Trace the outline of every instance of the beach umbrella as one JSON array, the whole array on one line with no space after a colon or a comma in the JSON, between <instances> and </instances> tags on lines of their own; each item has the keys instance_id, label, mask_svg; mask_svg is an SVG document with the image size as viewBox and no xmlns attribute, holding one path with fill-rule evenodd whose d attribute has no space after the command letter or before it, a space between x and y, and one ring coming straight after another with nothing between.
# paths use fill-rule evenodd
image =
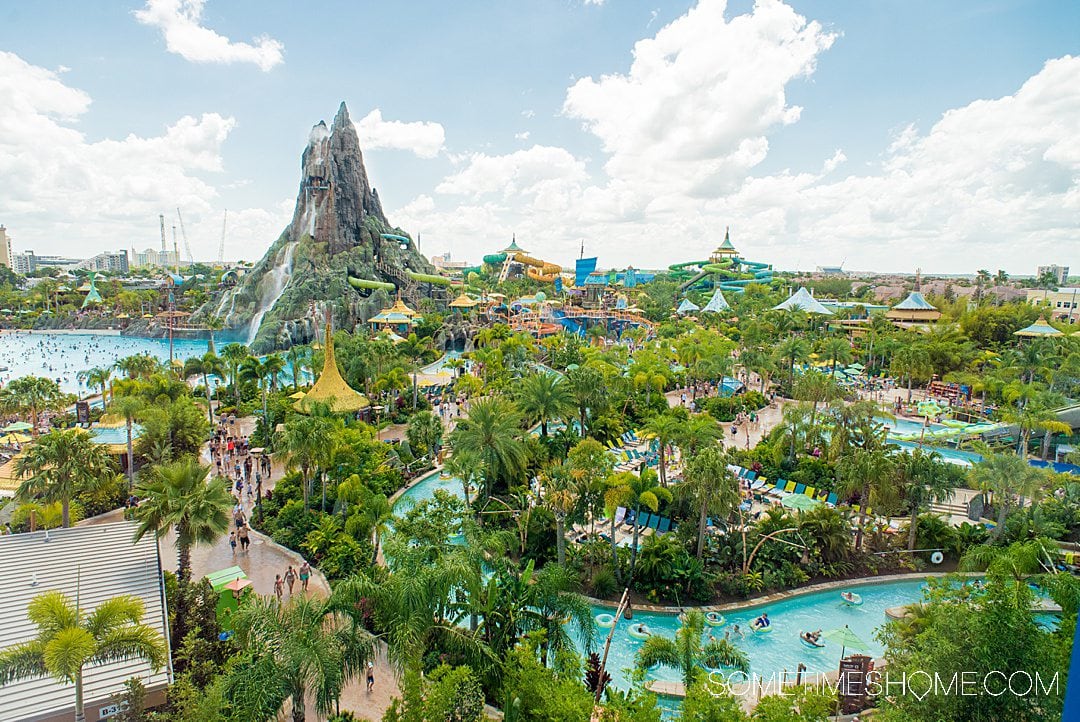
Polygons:
<instances>
[{"instance_id":1,"label":"beach umbrella","mask_svg":"<svg viewBox=\"0 0 1080 722\"><path fill-rule=\"evenodd\" d=\"M866 652L869 648L867 644L846 625L843 627L827 631L822 634L822 637L835 643L840 643L842 647L841 659L843 659L847 648L851 648L855 651Z\"/></svg>"},{"instance_id":2,"label":"beach umbrella","mask_svg":"<svg viewBox=\"0 0 1080 722\"><path fill-rule=\"evenodd\" d=\"M821 503L801 493L799 494L791 494L785 497L781 500L781 504L785 507L802 511L813 509Z\"/></svg>"},{"instance_id":3,"label":"beach umbrella","mask_svg":"<svg viewBox=\"0 0 1080 722\"><path fill-rule=\"evenodd\" d=\"M10 432L1 437L0 438L0 444L9 445L14 445L26 443L32 440L31 437L24 434Z\"/></svg>"},{"instance_id":4,"label":"beach umbrella","mask_svg":"<svg viewBox=\"0 0 1080 722\"><path fill-rule=\"evenodd\" d=\"M15 432L28 431L33 429L33 425L27 422L17 421L19 422L14 422L0 429L3 432Z\"/></svg>"}]
</instances>

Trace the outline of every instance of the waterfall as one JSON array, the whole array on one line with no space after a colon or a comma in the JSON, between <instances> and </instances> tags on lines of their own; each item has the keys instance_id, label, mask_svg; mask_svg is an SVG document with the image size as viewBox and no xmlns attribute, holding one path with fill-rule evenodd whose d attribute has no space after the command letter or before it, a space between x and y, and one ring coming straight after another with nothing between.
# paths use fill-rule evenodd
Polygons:
<instances>
[{"instance_id":1,"label":"waterfall","mask_svg":"<svg viewBox=\"0 0 1080 722\"><path fill-rule=\"evenodd\" d=\"M279 262L260 283L263 289L258 306L249 325L246 343L250 345L254 340L259 330L263 317L276 303L283 293L291 277L293 256L297 245L295 241L286 246Z\"/></svg>"}]
</instances>

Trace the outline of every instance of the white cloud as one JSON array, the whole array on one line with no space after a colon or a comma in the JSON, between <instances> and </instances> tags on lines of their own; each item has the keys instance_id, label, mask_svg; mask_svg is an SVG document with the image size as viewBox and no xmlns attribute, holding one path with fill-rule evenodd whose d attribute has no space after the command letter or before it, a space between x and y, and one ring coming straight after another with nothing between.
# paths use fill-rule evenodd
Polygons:
<instances>
[{"instance_id":1,"label":"white cloud","mask_svg":"<svg viewBox=\"0 0 1080 722\"><path fill-rule=\"evenodd\" d=\"M785 89L788 82L813 73L817 56L834 42L836 35L824 31L818 22L809 22L778 0L759 0L750 14L725 19L725 0L704 0L697 6L658 31L654 37L636 42L629 72L579 79L567 92L562 112L570 117L580 119L587 130L597 136L610 156L605 168L612 180L628 182L644 195L675 191L687 194L709 196L729 189L765 158L768 148L767 134L778 127L797 121L802 108L787 104Z\"/></svg>"},{"instance_id":2,"label":"white cloud","mask_svg":"<svg viewBox=\"0 0 1080 722\"><path fill-rule=\"evenodd\" d=\"M145 7L134 12L137 22L162 30L168 51L179 55L192 62L201 63L253 63L265 72L282 63L284 46L281 42L266 36L256 37L253 43L237 42L201 25L203 8L206 0L147 0Z\"/></svg>"},{"instance_id":3,"label":"white cloud","mask_svg":"<svg viewBox=\"0 0 1080 722\"><path fill-rule=\"evenodd\" d=\"M517 140L525 141L529 139L530 135L530 131L524 131L515 134L514 137Z\"/></svg>"},{"instance_id":4,"label":"white cloud","mask_svg":"<svg viewBox=\"0 0 1080 722\"><path fill-rule=\"evenodd\" d=\"M549 201L588 179L585 165L565 149L557 147L535 145L530 148L505 155L491 156L481 153L471 154L465 168L446 178L436 187L436 193L462 195L478 197L489 194L500 194L504 197L544 195Z\"/></svg>"},{"instance_id":5,"label":"white cloud","mask_svg":"<svg viewBox=\"0 0 1080 722\"><path fill-rule=\"evenodd\" d=\"M405 122L384 120L380 109L376 108L355 124L361 145L364 149L396 149L407 150L422 158L435 158L444 145L446 132L440 123L425 121Z\"/></svg>"},{"instance_id":6,"label":"white cloud","mask_svg":"<svg viewBox=\"0 0 1080 722\"><path fill-rule=\"evenodd\" d=\"M203 177L222 172L221 150L236 121L215 113L180 117L156 136L144 137L131 134L121 139L88 140L74 125L90 108L91 99L85 92L65 85L55 72L29 64L13 53L0 52L0 184L6 190L0 196L0 214L14 237L16 248L84 256L104 249L158 246L158 213L165 213L168 226L177 206L183 210L194 253L198 258L216 258L220 235L221 209L217 189ZM281 231L290 214L256 209L230 210L230 235L263 248ZM199 230L204 218L208 228Z\"/></svg>"}]
</instances>

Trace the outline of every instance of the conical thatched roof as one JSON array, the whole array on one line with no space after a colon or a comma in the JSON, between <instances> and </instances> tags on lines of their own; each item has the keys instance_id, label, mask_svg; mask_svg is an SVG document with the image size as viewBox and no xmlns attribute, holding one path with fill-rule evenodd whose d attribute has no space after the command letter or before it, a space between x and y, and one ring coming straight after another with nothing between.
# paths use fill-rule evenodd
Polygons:
<instances>
[{"instance_id":1,"label":"conical thatched roof","mask_svg":"<svg viewBox=\"0 0 1080 722\"><path fill-rule=\"evenodd\" d=\"M479 302L473 299L463 292L449 304L449 307L454 308L471 308L479 304Z\"/></svg>"},{"instance_id":2,"label":"conical thatched roof","mask_svg":"<svg viewBox=\"0 0 1080 722\"><path fill-rule=\"evenodd\" d=\"M1013 335L1024 337L1046 338L1059 337L1064 336L1063 332L1049 325L1044 316L1040 316L1036 322L1023 329L1016 331Z\"/></svg>"},{"instance_id":3,"label":"conical thatched roof","mask_svg":"<svg viewBox=\"0 0 1080 722\"><path fill-rule=\"evenodd\" d=\"M324 352L324 364L322 372L314 385L305 396L294 404L294 408L304 413L308 412L314 403L324 403L335 413L353 412L368 406L369 402L367 398L350 387L340 374L336 364L331 324L327 322Z\"/></svg>"}]
</instances>

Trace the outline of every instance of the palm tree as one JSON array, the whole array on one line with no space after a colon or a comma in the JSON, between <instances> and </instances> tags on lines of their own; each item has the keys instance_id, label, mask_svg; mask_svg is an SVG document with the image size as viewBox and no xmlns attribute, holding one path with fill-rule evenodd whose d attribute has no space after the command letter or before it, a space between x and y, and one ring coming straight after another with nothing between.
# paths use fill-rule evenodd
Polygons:
<instances>
[{"instance_id":1,"label":"palm tree","mask_svg":"<svg viewBox=\"0 0 1080 722\"><path fill-rule=\"evenodd\" d=\"M520 439L520 416L513 402L497 397L488 397L473 404L469 411L469 416L458 423L451 435L452 444L455 450L463 450L483 460L483 496L485 500L490 494L494 483L499 480L511 481L520 478L525 471L526 457L524 445Z\"/></svg>"},{"instance_id":2,"label":"palm tree","mask_svg":"<svg viewBox=\"0 0 1080 722\"><path fill-rule=\"evenodd\" d=\"M331 445L331 424L329 419L319 416L309 416L297 415L288 419L280 432L277 448L282 454L284 463L290 468L300 467L303 488L304 508L307 509L313 480L312 472L325 460L326 451Z\"/></svg>"},{"instance_id":3,"label":"palm tree","mask_svg":"<svg viewBox=\"0 0 1080 722\"><path fill-rule=\"evenodd\" d=\"M136 542L150 532L160 539L171 530L175 532L178 555L178 578L185 584L190 577L192 546L212 544L228 531L235 500L222 479L208 479L210 468L193 457L187 457L170 463L152 468L148 480L140 482L136 492L146 500L136 508L136 515L139 525L135 535Z\"/></svg>"},{"instance_id":4,"label":"palm tree","mask_svg":"<svg viewBox=\"0 0 1080 722\"><path fill-rule=\"evenodd\" d=\"M1023 458L1010 454L983 453L983 459L970 467L969 476L973 486L985 494L992 493L994 503L997 508L997 522L991 537L996 540L1001 535L1014 495L1033 496L1044 479L1039 471L1027 463Z\"/></svg>"},{"instance_id":5,"label":"palm tree","mask_svg":"<svg viewBox=\"0 0 1080 722\"><path fill-rule=\"evenodd\" d=\"M24 502L38 497L48 503L60 502L62 510L62 526L70 527L70 505L75 496L102 488L115 479L114 463L105 446L94 443L88 432L76 428L54 431L42 437L16 459L15 474L23 479L16 493L17 498Z\"/></svg>"},{"instance_id":6,"label":"palm tree","mask_svg":"<svg viewBox=\"0 0 1080 722\"><path fill-rule=\"evenodd\" d=\"M991 544L977 544L969 548L962 557L958 569L962 571L986 570L1013 580L1016 590L1026 588L1029 576L1042 572L1054 572L1053 559L1059 548L1053 540L1045 538L1037 538L1023 541L1018 541L1004 547Z\"/></svg>"},{"instance_id":7,"label":"palm tree","mask_svg":"<svg viewBox=\"0 0 1080 722\"><path fill-rule=\"evenodd\" d=\"M20 415L29 411L29 420L33 426L32 435L36 435L40 412L56 407L64 399L57 382L49 378L33 376L24 376L10 381L0 392L0 407Z\"/></svg>"},{"instance_id":8,"label":"palm tree","mask_svg":"<svg viewBox=\"0 0 1080 722\"><path fill-rule=\"evenodd\" d=\"M243 360L239 369L239 380L255 382L261 393L263 417L264 424L268 423L267 412L267 398L270 375L270 370L267 364L268 356L266 361L253 356L249 356Z\"/></svg>"},{"instance_id":9,"label":"palm tree","mask_svg":"<svg viewBox=\"0 0 1080 722\"><path fill-rule=\"evenodd\" d=\"M409 419L406 431L407 439L415 454L426 457L430 456L434 459L440 445L444 431L442 421L432 412L425 410L413 414Z\"/></svg>"},{"instance_id":10,"label":"palm tree","mask_svg":"<svg viewBox=\"0 0 1080 722\"><path fill-rule=\"evenodd\" d=\"M716 442L723 437L723 429L711 414L699 413L691 416L683 427L680 437L676 442L682 451L684 457L690 456L702 449L716 446Z\"/></svg>"},{"instance_id":11,"label":"palm tree","mask_svg":"<svg viewBox=\"0 0 1080 722\"><path fill-rule=\"evenodd\" d=\"M811 402L811 409L808 430L810 434L816 434L817 428L815 424L818 403L826 403L840 397L842 392L835 378L821 373L815 370L811 370L801 374L794 384L792 394L795 399Z\"/></svg>"},{"instance_id":12,"label":"palm tree","mask_svg":"<svg viewBox=\"0 0 1080 722\"><path fill-rule=\"evenodd\" d=\"M589 410L593 410L594 413L606 403L606 390L603 375L596 369L589 366L582 366L567 372L567 379L570 385L570 390L577 407L582 437L586 434L587 428L586 424Z\"/></svg>"},{"instance_id":13,"label":"palm tree","mask_svg":"<svg viewBox=\"0 0 1080 722\"><path fill-rule=\"evenodd\" d=\"M541 437L547 438L548 422L571 417L575 410L574 398L569 384L562 376L552 373L537 373L525 377L518 383L515 396L518 407L526 418L531 422L540 422Z\"/></svg>"},{"instance_id":14,"label":"palm tree","mask_svg":"<svg viewBox=\"0 0 1080 722\"><path fill-rule=\"evenodd\" d=\"M566 520L577 506L578 500L573 472L569 464L561 462L548 467L542 474L541 478L543 489L543 500L546 506L552 511L556 524L557 557L559 566L564 568L566 561L566 547L565 528Z\"/></svg>"},{"instance_id":15,"label":"palm tree","mask_svg":"<svg viewBox=\"0 0 1080 722\"><path fill-rule=\"evenodd\" d=\"M704 672L704 667L730 667L746 672L749 668L749 659L745 653L725 639L718 640L712 639L703 644L702 640L705 624L705 616L700 610L694 609L686 613L685 623L676 631L674 640L655 634L648 637L638 651L635 660L637 669L643 672L657 664L681 672L685 689L689 689Z\"/></svg>"},{"instance_id":16,"label":"palm tree","mask_svg":"<svg viewBox=\"0 0 1080 722\"><path fill-rule=\"evenodd\" d=\"M279 353L272 353L263 358L263 369L267 379L270 392L277 392L281 374L285 371L286 363L285 359Z\"/></svg>"},{"instance_id":17,"label":"palm tree","mask_svg":"<svg viewBox=\"0 0 1080 722\"><path fill-rule=\"evenodd\" d=\"M330 601L306 595L296 595L283 604L270 597L256 597L241 605L232 618L237 641L242 651L225 675L225 689L234 711L240 718L256 720L276 719L286 701L291 703L291 719L295 722L305 721L307 700L312 698L321 719L334 713L343 690L350 681L358 677L373 653L373 636Z\"/></svg>"},{"instance_id":18,"label":"palm tree","mask_svg":"<svg viewBox=\"0 0 1080 722\"><path fill-rule=\"evenodd\" d=\"M822 344L821 349L821 355L831 363L831 373L834 379L838 363L846 364L850 362L853 357L850 343L845 337L834 336L826 339Z\"/></svg>"},{"instance_id":19,"label":"palm tree","mask_svg":"<svg viewBox=\"0 0 1080 722\"><path fill-rule=\"evenodd\" d=\"M798 517L798 530L806 545L820 554L822 561L829 563L843 560L849 555L852 546L851 526L846 514L840 510L826 505L820 505L814 508L801 513Z\"/></svg>"},{"instance_id":20,"label":"palm tree","mask_svg":"<svg viewBox=\"0 0 1080 722\"><path fill-rule=\"evenodd\" d=\"M879 449L856 448L850 455L841 459L839 465L843 473L839 485L839 491L843 496L859 495L859 519L856 540L856 549L861 550L863 541L866 518L871 496L884 490L893 479L896 472L896 466L893 458L887 450Z\"/></svg>"},{"instance_id":21,"label":"palm tree","mask_svg":"<svg viewBox=\"0 0 1080 722\"><path fill-rule=\"evenodd\" d=\"M394 517L392 506L385 495L369 492L361 501L360 515L364 526L371 529L373 550L371 566L376 564L379 554L382 535L390 528Z\"/></svg>"},{"instance_id":22,"label":"palm tree","mask_svg":"<svg viewBox=\"0 0 1080 722\"><path fill-rule=\"evenodd\" d=\"M778 345L774 352L776 358L780 360L787 360L786 366L789 375L793 376L795 364L805 361L809 358L810 350L809 342L805 339L800 337L790 337Z\"/></svg>"},{"instance_id":23,"label":"palm tree","mask_svg":"<svg viewBox=\"0 0 1080 722\"><path fill-rule=\"evenodd\" d=\"M226 364L229 371L229 381L233 385L236 403L238 406L240 402L239 376L238 376L241 363L251 354L246 346L238 343L231 343L224 347L220 355Z\"/></svg>"},{"instance_id":24,"label":"palm tree","mask_svg":"<svg viewBox=\"0 0 1080 722\"><path fill-rule=\"evenodd\" d=\"M208 315L204 321L204 326L207 330L209 334L208 349L208 353L216 355L215 342L214 336L215 332L222 330L225 326L224 320L216 315Z\"/></svg>"},{"instance_id":25,"label":"palm tree","mask_svg":"<svg viewBox=\"0 0 1080 722\"><path fill-rule=\"evenodd\" d=\"M139 378L146 379L158 371L161 365L155 358L146 355L136 354L119 359L115 364L115 368L125 374L129 380Z\"/></svg>"},{"instance_id":26,"label":"palm tree","mask_svg":"<svg viewBox=\"0 0 1080 722\"><path fill-rule=\"evenodd\" d=\"M195 376L201 376L204 385L209 421L212 426L214 422L213 406L211 398L211 389L208 376L212 375L223 376L225 366L222 361L210 351L200 357L192 357L186 360L183 369L183 374L186 379Z\"/></svg>"},{"instance_id":27,"label":"palm tree","mask_svg":"<svg viewBox=\"0 0 1080 722\"><path fill-rule=\"evenodd\" d=\"M77 372L77 378L91 388L99 388L101 392L102 404L103 412L107 412L107 390L111 379L112 369L108 367L95 367Z\"/></svg>"},{"instance_id":28,"label":"palm tree","mask_svg":"<svg viewBox=\"0 0 1080 722\"><path fill-rule=\"evenodd\" d=\"M33 598L27 608L27 618L37 626L37 638L10 646L0 653L0 686L19 680L51 676L60 683L75 685L75 722L85 722L83 672L86 665L96 665L125 660L139 659L147 661L155 672L165 664L167 657L165 644L158 630L141 622L145 611L141 600L132 596L119 596L103 601L90 614L79 608L64 594L56 590L45 592Z\"/></svg>"},{"instance_id":29,"label":"palm tree","mask_svg":"<svg viewBox=\"0 0 1080 722\"><path fill-rule=\"evenodd\" d=\"M459 448L445 461L443 468L445 472L461 481L463 489L463 497L466 509L471 509L470 491L475 480L483 476L482 463L479 455Z\"/></svg>"},{"instance_id":30,"label":"palm tree","mask_svg":"<svg viewBox=\"0 0 1080 722\"><path fill-rule=\"evenodd\" d=\"M686 421L673 413L669 412L655 415L649 418L643 429L644 436L656 441L659 447L659 477L661 485L667 486L667 447L683 437L685 429Z\"/></svg>"},{"instance_id":31,"label":"palm tree","mask_svg":"<svg viewBox=\"0 0 1080 722\"><path fill-rule=\"evenodd\" d=\"M931 372L930 358L923 347L908 345L899 349L893 356L891 364L892 373L900 377L905 377L907 381L908 400L910 401L912 393L912 383L914 377L924 378Z\"/></svg>"},{"instance_id":32,"label":"palm tree","mask_svg":"<svg viewBox=\"0 0 1080 722\"><path fill-rule=\"evenodd\" d=\"M698 529L696 555L698 559L702 558L707 521L709 515L726 516L740 503L740 494L737 480L729 470L719 448L713 446L703 449L690 458L685 467L683 482L676 487L677 495L688 500L698 512Z\"/></svg>"},{"instance_id":33,"label":"palm tree","mask_svg":"<svg viewBox=\"0 0 1080 722\"><path fill-rule=\"evenodd\" d=\"M937 452L927 452L920 448L915 448L908 454L902 455L898 467L898 480L903 486L911 517L909 529L908 546L909 552L915 548L917 523L922 508L933 502L943 502L949 499L956 484L950 465L943 462Z\"/></svg>"},{"instance_id":34,"label":"palm tree","mask_svg":"<svg viewBox=\"0 0 1080 722\"><path fill-rule=\"evenodd\" d=\"M672 492L667 488L657 485L657 474L650 469L646 468L641 471L640 475L631 475L626 481L626 488L623 497L623 503L634 512L633 535L629 568L629 578L632 580L636 568L640 527L638 523L642 507L649 509L653 513L657 513L661 501L670 502L672 498Z\"/></svg>"},{"instance_id":35,"label":"palm tree","mask_svg":"<svg viewBox=\"0 0 1080 722\"><path fill-rule=\"evenodd\" d=\"M134 422L145 407L143 400L137 396L124 395L113 399L113 406L114 412L125 420L126 432L128 490L130 494L134 484L133 429Z\"/></svg>"},{"instance_id":36,"label":"palm tree","mask_svg":"<svg viewBox=\"0 0 1080 722\"><path fill-rule=\"evenodd\" d=\"M300 386L300 376L302 368L310 354L310 348L306 346L292 346L286 352L285 359L289 367L292 378L294 391L298 390Z\"/></svg>"}]
</instances>

